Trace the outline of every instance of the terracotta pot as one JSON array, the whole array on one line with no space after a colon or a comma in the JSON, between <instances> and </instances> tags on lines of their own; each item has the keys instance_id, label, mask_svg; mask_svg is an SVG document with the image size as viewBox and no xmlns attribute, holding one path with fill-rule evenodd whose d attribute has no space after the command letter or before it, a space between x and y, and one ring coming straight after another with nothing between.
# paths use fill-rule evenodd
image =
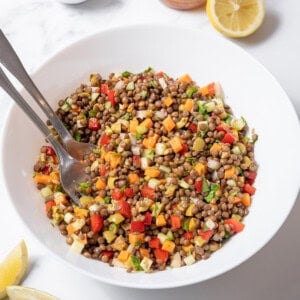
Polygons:
<instances>
[{"instance_id":1,"label":"terracotta pot","mask_svg":"<svg viewBox=\"0 0 300 300\"><path fill-rule=\"evenodd\" d=\"M172 8L184 10L192 9L200 6L205 4L206 0L162 0L164 3Z\"/></svg>"}]
</instances>

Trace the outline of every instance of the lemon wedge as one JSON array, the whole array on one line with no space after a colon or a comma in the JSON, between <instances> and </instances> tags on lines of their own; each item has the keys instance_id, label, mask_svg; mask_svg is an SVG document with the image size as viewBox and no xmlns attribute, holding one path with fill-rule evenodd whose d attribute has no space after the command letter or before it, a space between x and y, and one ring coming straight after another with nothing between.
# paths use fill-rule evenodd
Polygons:
<instances>
[{"instance_id":1,"label":"lemon wedge","mask_svg":"<svg viewBox=\"0 0 300 300\"><path fill-rule=\"evenodd\" d=\"M264 19L265 13L264 0L208 0L206 5L206 9L207 15L211 23L218 31L227 36L235 38L245 37L255 32L259 28L262 23Z\"/></svg>"},{"instance_id":2,"label":"lemon wedge","mask_svg":"<svg viewBox=\"0 0 300 300\"><path fill-rule=\"evenodd\" d=\"M23 278L26 272L28 265L28 254L26 245L24 241L21 241L9 254L5 259L0 265L0 299L3 299L6 295L6 287L10 285L20 284L19 283Z\"/></svg>"},{"instance_id":3,"label":"lemon wedge","mask_svg":"<svg viewBox=\"0 0 300 300\"><path fill-rule=\"evenodd\" d=\"M45 292L31 288L27 287L15 286L11 286L7 287L7 293L9 297L10 300L55 300L59 300L58 298Z\"/></svg>"}]
</instances>

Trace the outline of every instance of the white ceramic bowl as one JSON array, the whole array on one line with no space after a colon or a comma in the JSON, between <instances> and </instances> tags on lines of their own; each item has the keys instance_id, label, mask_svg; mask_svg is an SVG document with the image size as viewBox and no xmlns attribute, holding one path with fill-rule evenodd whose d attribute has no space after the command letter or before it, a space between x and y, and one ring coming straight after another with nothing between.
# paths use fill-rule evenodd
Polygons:
<instances>
[{"instance_id":1,"label":"white ceramic bowl","mask_svg":"<svg viewBox=\"0 0 300 300\"><path fill-rule=\"evenodd\" d=\"M249 214L245 219L246 226L243 232L235 236L209 259L187 267L148 274L142 272L130 274L123 269L111 268L106 264L72 253L57 229L53 228L45 215L43 201L40 197L32 181L32 168L44 139L39 131L17 107L13 107L7 119L2 144L2 168L11 200L22 219L35 237L54 255L77 270L103 282L122 286L151 289L158 288L176 287L203 281L225 272L240 264L254 254L266 244L284 222L294 203L299 187L300 178L299 174L300 132L297 116L286 94L269 72L240 48L222 38L207 36L198 31L162 26L145 25L120 28L102 32L82 40L68 47L43 64L33 76L35 81L54 108L58 100L68 95L82 82L87 81L90 72L99 72L105 76L114 71L127 70L137 72L151 66L158 71L162 70L176 77L187 72L201 85L213 81L221 81L228 102L236 115L245 117L251 127L255 128L259 136L256 148L256 158L259 164L259 171L256 183L257 192L254 198Z\"/></svg>"}]
</instances>

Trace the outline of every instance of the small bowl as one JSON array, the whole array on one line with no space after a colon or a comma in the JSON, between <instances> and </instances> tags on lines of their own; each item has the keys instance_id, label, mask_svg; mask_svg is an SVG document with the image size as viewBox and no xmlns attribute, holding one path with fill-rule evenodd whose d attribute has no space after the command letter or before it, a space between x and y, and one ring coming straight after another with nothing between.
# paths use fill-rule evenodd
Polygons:
<instances>
[{"instance_id":1,"label":"small bowl","mask_svg":"<svg viewBox=\"0 0 300 300\"><path fill-rule=\"evenodd\" d=\"M1 167L9 197L24 223L45 248L56 257L76 270L103 282L121 286L148 289L168 288L186 285L206 280L221 274L239 265L260 250L276 233L287 217L293 205L300 186L299 164L300 142L300 128L297 116L286 94L274 78L266 69L243 50L225 39L205 35L199 31L168 26L151 24L111 29L85 38L61 51L41 66L33 75L34 81L55 109L59 100L67 96L82 82L87 82L91 72L98 72L105 77L110 73L124 71L141 72L149 66L176 77L188 72L200 86L213 81L220 81L226 96L225 100L232 108L235 115L245 117L250 127L255 129L259 136L255 149L256 159L259 165L259 171L255 185L257 189L249 214L245 219L245 229L227 242L207 260L198 262L189 266L146 274L142 272L128 273L123 269L110 267L106 264L86 258L71 251L64 238L57 229L52 227L44 211L44 203L32 180L33 168L41 145L45 144L45 139L18 107L13 106L6 120L2 143L2 160ZM122 39L122 47L116 47Z\"/></svg>"}]
</instances>

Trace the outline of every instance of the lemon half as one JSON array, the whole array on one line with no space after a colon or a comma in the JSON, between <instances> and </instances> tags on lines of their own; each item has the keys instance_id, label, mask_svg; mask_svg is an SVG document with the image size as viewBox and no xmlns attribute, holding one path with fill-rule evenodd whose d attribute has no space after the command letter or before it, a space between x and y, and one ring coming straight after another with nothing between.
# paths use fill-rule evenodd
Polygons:
<instances>
[{"instance_id":1,"label":"lemon half","mask_svg":"<svg viewBox=\"0 0 300 300\"><path fill-rule=\"evenodd\" d=\"M14 248L0 265L0 300L6 296L6 286L12 285L19 284L23 278L26 272L28 265L28 254L26 245L24 241L20 241L22 242Z\"/></svg>"},{"instance_id":2,"label":"lemon half","mask_svg":"<svg viewBox=\"0 0 300 300\"><path fill-rule=\"evenodd\" d=\"M15 286L11 286L7 287L7 293L9 297L10 300L55 300L59 300L58 298L45 292L31 288L27 287Z\"/></svg>"},{"instance_id":3,"label":"lemon half","mask_svg":"<svg viewBox=\"0 0 300 300\"><path fill-rule=\"evenodd\" d=\"M206 11L209 19L212 25L220 32L227 36L236 38L243 37L247 36L253 33L259 28L262 23L264 19L265 13L265 8L263 0L207 0Z\"/></svg>"}]
</instances>

